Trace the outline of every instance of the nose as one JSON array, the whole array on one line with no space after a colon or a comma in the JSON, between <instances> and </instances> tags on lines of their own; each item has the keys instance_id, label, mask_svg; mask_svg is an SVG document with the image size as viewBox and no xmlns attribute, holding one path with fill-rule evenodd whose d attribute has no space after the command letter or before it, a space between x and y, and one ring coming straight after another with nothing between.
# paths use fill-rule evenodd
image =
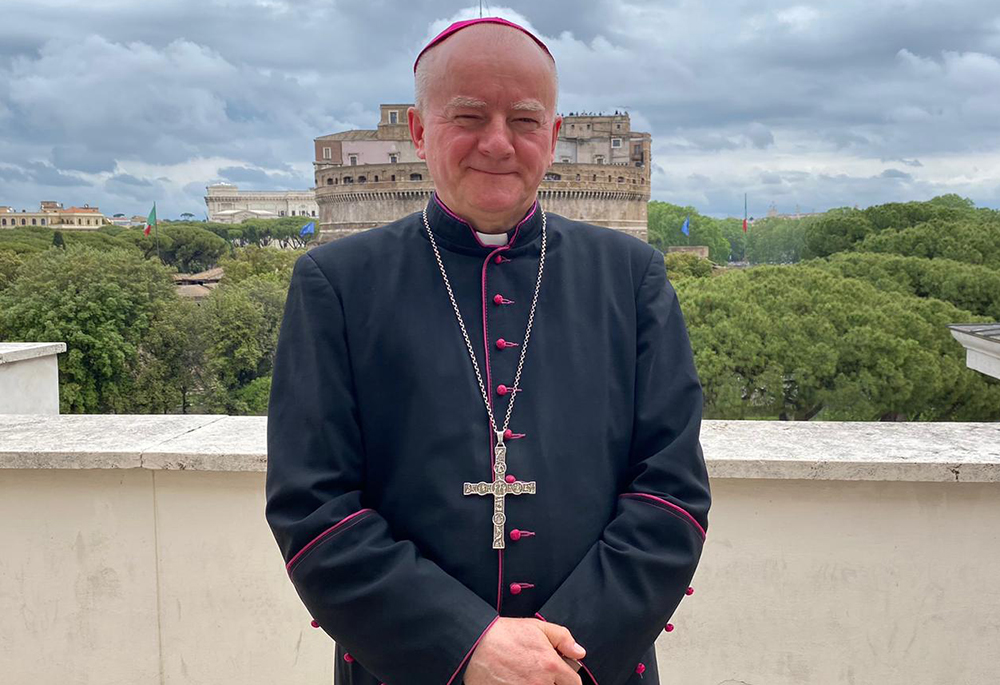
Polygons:
<instances>
[{"instance_id":1,"label":"nose","mask_svg":"<svg viewBox=\"0 0 1000 685\"><path fill-rule=\"evenodd\" d=\"M490 118L487 124L482 130L478 146L480 154L496 159L504 159L512 155L514 150L511 140L511 133L504 115L498 115Z\"/></svg>"}]
</instances>

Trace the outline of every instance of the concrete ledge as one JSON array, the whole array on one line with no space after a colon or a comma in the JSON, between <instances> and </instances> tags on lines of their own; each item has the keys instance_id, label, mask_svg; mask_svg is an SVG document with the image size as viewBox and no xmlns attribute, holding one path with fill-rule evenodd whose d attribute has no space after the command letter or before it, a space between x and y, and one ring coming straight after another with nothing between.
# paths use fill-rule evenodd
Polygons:
<instances>
[{"instance_id":1,"label":"concrete ledge","mask_svg":"<svg viewBox=\"0 0 1000 685\"><path fill-rule=\"evenodd\" d=\"M710 474L713 478L941 482L1000 482L1000 423L928 423L704 421L701 438ZM126 469L260 472L266 469L266 417L211 415L0 415L0 469Z\"/></svg>"},{"instance_id":2,"label":"concrete ledge","mask_svg":"<svg viewBox=\"0 0 1000 685\"><path fill-rule=\"evenodd\" d=\"M66 344L62 342L0 342L0 365L8 363L58 354L66 351Z\"/></svg>"}]
</instances>

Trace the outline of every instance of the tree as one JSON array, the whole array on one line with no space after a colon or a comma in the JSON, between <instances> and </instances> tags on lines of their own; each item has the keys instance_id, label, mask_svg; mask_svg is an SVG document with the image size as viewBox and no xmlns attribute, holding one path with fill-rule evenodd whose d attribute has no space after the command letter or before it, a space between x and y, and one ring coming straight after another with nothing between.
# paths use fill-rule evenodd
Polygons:
<instances>
[{"instance_id":1,"label":"tree","mask_svg":"<svg viewBox=\"0 0 1000 685\"><path fill-rule=\"evenodd\" d=\"M8 340L65 342L68 350L58 358L60 381L60 413L128 413L134 409L130 395L135 391L139 349L144 336L155 324L167 305L176 298L168 269L128 249L102 250L91 247L67 245L66 249L50 249L27 260L12 285L0 293L0 338Z\"/></svg>"},{"instance_id":2,"label":"tree","mask_svg":"<svg viewBox=\"0 0 1000 685\"><path fill-rule=\"evenodd\" d=\"M0 292L9 287L17 277L20 267L25 263L16 251L5 249L0 249Z\"/></svg>"},{"instance_id":3,"label":"tree","mask_svg":"<svg viewBox=\"0 0 1000 685\"><path fill-rule=\"evenodd\" d=\"M672 282L691 277L702 278L712 275L712 263L696 254L684 252L670 252L665 255L665 262L668 279Z\"/></svg>"},{"instance_id":4,"label":"tree","mask_svg":"<svg viewBox=\"0 0 1000 685\"><path fill-rule=\"evenodd\" d=\"M182 219L187 220L191 220L194 216L194 214L187 212L185 212L180 215Z\"/></svg>"},{"instance_id":5,"label":"tree","mask_svg":"<svg viewBox=\"0 0 1000 685\"><path fill-rule=\"evenodd\" d=\"M713 418L765 418L845 420L945 420L994 421L1000 418L1000 384L966 368L964 351L951 337L945 324L957 321L985 321L942 301L880 291L860 279L846 278L812 266L790 265L731 270L710 279L685 279L676 284L705 394L705 416Z\"/></svg>"},{"instance_id":6,"label":"tree","mask_svg":"<svg viewBox=\"0 0 1000 685\"><path fill-rule=\"evenodd\" d=\"M663 202L653 201L648 204L648 242L665 253L668 246L682 245L684 246L697 245L709 246L709 258L716 263L727 263L730 255L730 242L723 236L721 225L723 221L700 215L693 207L682 207ZM689 218L689 235L685 235L681 230L685 218Z\"/></svg>"},{"instance_id":7,"label":"tree","mask_svg":"<svg viewBox=\"0 0 1000 685\"><path fill-rule=\"evenodd\" d=\"M218 265L224 269L223 285L241 282L255 276L273 280L287 288L289 284L292 270L296 261L305 251L299 250L292 251L258 247L254 244L243 248L237 248L232 257L223 257Z\"/></svg>"},{"instance_id":8,"label":"tree","mask_svg":"<svg viewBox=\"0 0 1000 685\"><path fill-rule=\"evenodd\" d=\"M897 254L932 259L948 259L973 264L978 264L994 269L1000 269L1000 218L985 215L956 221L937 219L900 230L891 230L867 237L856 246L859 251Z\"/></svg>"},{"instance_id":9,"label":"tree","mask_svg":"<svg viewBox=\"0 0 1000 685\"><path fill-rule=\"evenodd\" d=\"M203 321L207 357L206 368L206 402L210 410L233 414L260 414L267 411L266 396L261 393L262 379L270 376L287 289L286 285L266 276L251 276L237 283L218 286L202 305L205 317Z\"/></svg>"},{"instance_id":10,"label":"tree","mask_svg":"<svg viewBox=\"0 0 1000 685\"><path fill-rule=\"evenodd\" d=\"M65 246L63 236L61 231L56 231L53 233L52 246L58 248L64 248Z\"/></svg>"},{"instance_id":11,"label":"tree","mask_svg":"<svg viewBox=\"0 0 1000 685\"><path fill-rule=\"evenodd\" d=\"M826 270L841 276L864 280L883 291L943 300L963 310L1000 321L1000 271L992 268L946 259L931 259L876 253L847 252L835 254L825 260L812 260L803 264Z\"/></svg>"}]
</instances>

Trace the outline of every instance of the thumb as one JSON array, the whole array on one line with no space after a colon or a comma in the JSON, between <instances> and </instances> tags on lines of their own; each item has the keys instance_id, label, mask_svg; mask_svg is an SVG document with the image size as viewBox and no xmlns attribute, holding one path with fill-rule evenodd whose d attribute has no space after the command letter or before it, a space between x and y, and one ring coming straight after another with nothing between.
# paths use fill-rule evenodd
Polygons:
<instances>
[{"instance_id":1,"label":"thumb","mask_svg":"<svg viewBox=\"0 0 1000 685\"><path fill-rule=\"evenodd\" d=\"M550 642L555 649L565 656L580 659L585 657L586 651L582 646L577 643L568 629L555 623L539 621L539 626Z\"/></svg>"}]
</instances>

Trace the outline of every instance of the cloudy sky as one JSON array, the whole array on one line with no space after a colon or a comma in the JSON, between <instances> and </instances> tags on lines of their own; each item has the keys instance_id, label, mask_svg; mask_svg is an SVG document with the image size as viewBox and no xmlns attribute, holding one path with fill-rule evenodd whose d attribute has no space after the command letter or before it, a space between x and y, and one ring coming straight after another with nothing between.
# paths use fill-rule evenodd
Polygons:
<instances>
[{"instance_id":1,"label":"cloudy sky","mask_svg":"<svg viewBox=\"0 0 1000 685\"><path fill-rule=\"evenodd\" d=\"M653 133L653 198L693 206L713 216L742 215L744 192L748 193L750 215L762 215L773 203L781 213L925 198L952 191L983 206L1000 207L1000 3L995 0L844 0L796 3L792 0L510 0L484 4L488 12L526 24L546 40L560 67L560 112L629 110L634 128ZM375 128L379 103L412 101L412 60L426 40L453 20L478 15L478 3L427 0L0 0L0 203L32 211L42 199L99 206L106 213L146 214L155 199L160 217L175 218L184 211L203 217L205 185L225 179L243 188L296 189L312 187L312 138L352 128Z\"/></svg>"}]
</instances>

